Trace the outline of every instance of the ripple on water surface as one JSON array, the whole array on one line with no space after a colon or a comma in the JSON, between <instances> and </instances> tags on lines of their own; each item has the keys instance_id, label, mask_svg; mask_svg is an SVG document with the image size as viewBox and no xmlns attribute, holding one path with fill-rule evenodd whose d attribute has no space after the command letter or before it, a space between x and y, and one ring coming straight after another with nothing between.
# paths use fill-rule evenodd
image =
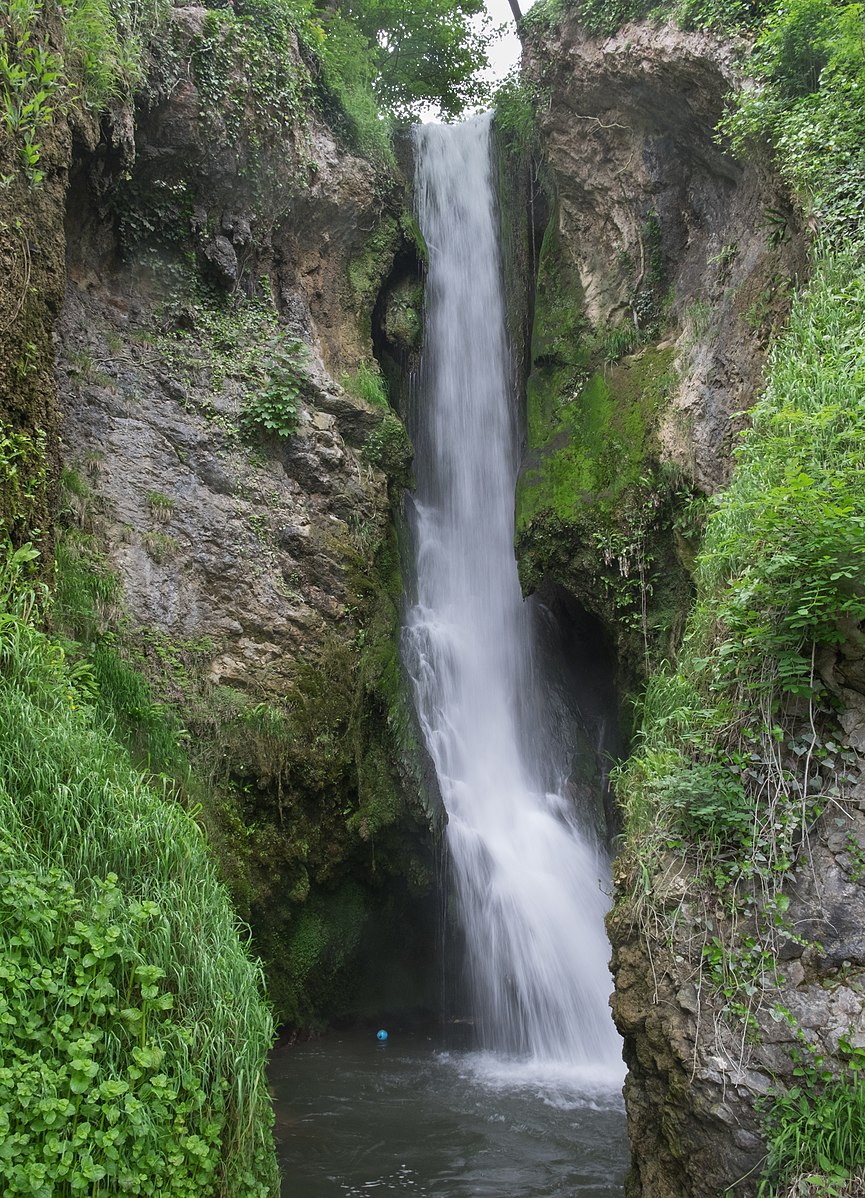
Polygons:
<instances>
[{"instance_id":1,"label":"ripple on water surface","mask_svg":"<svg viewBox=\"0 0 865 1198\"><path fill-rule=\"evenodd\" d=\"M624 1113L620 1093L621 1075L579 1076L559 1068L497 1061L483 1054L441 1052L431 1039L396 1034L383 1046L370 1033L335 1036L273 1053L270 1077L275 1096L277 1146L284 1175L283 1198L347 1198L392 1193L432 1198L608 1198L621 1194L627 1156Z\"/></svg>"}]
</instances>

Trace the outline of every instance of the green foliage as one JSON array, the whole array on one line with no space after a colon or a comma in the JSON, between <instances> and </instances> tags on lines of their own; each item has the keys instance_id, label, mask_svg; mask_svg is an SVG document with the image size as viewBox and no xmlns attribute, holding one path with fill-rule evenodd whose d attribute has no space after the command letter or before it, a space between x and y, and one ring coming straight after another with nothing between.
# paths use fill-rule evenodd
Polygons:
<instances>
[{"instance_id":1,"label":"green foliage","mask_svg":"<svg viewBox=\"0 0 865 1198\"><path fill-rule=\"evenodd\" d=\"M833 1073L804 1041L793 1072L798 1081L791 1088L774 1094L765 1109L765 1128L769 1145L768 1157L758 1193L761 1198L769 1198L788 1193L791 1183L800 1183L813 1198L839 1198L850 1191L850 1183L865 1174L865 1050L842 1039L840 1046L840 1068Z\"/></svg>"},{"instance_id":2,"label":"green foliage","mask_svg":"<svg viewBox=\"0 0 865 1198\"><path fill-rule=\"evenodd\" d=\"M317 25L308 24L305 35L307 44L316 52L319 64L317 81L325 113L334 130L343 135L350 146L377 161L389 164L395 163L391 141L393 126L392 118L382 112L374 91L376 80L376 55L366 35L351 21L336 11Z\"/></svg>"},{"instance_id":3,"label":"green foliage","mask_svg":"<svg viewBox=\"0 0 865 1198\"><path fill-rule=\"evenodd\" d=\"M212 388L219 391L228 377L243 383L245 395L237 423L224 414L213 411L211 416L230 434L239 432L249 441L269 437L288 438L296 428L302 402L311 398L312 389L308 372L308 349L302 341L291 335L281 323L271 303L264 296L249 300L236 296L218 303L210 299L181 305L185 318L194 325L194 333L181 328L161 339L160 348L178 378L193 377L203 368L209 370ZM147 497L155 517L164 519L170 515L174 502L165 496L162 504L151 495Z\"/></svg>"},{"instance_id":4,"label":"green foliage","mask_svg":"<svg viewBox=\"0 0 865 1198\"><path fill-rule=\"evenodd\" d=\"M521 78L518 70L514 69L499 86L494 95L495 117L495 127L513 153L519 155L526 154L536 149L538 136L536 115L538 99L536 88Z\"/></svg>"},{"instance_id":5,"label":"green foliage","mask_svg":"<svg viewBox=\"0 0 865 1198\"><path fill-rule=\"evenodd\" d=\"M489 23L482 0L340 0L339 13L353 23L367 41L374 65L376 93L384 109L402 120L415 119L421 108L436 107L442 117L457 117L469 107L482 104L488 97L489 88L478 76L486 66Z\"/></svg>"},{"instance_id":6,"label":"green foliage","mask_svg":"<svg viewBox=\"0 0 865 1198\"><path fill-rule=\"evenodd\" d=\"M76 106L100 110L118 96L129 96L142 81L145 49L165 14L164 0L57 0L62 36L58 43L53 27L54 6L45 7L43 0L10 0L5 9L8 18L0 29L0 99L3 125L17 144L24 172L34 186L41 184L45 176L40 164L43 136L56 115Z\"/></svg>"},{"instance_id":7,"label":"green foliage","mask_svg":"<svg viewBox=\"0 0 865 1198\"><path fill-rule=\"evenodd\" d=\"M811 693L814 653L817 648L841 642L843 621L865 619L865 480L861 470L860 445L865 432L865 388L861 372L861 331L865 324L865 274L852 258L822 262L807 297L795 303L788 330L771 352L768 389L752 413L752 427L743 435L732 483L709 526L698 577L715 613L713 672L717 685L731 685L734 677L760 672L760 688L778 686L783 693Z\"/></svg>"},{"instance_id":8,"label":"green foliage","mask_svg":"<svg viewBox=\"0 0 865 1198\"><path fill-rule=\"evenodd\" d=\"M128 97L143 80L145 52L149 41L164 20L166 13L166 0L60 0L64 17L64 60L74 99L91 109L100 110L119 95Z\"/></svg>"},{"instance_id":9,"label":"green foliage","mask_svg":"<svg viewBox=\"0 0 865 1198\"><path fill-rule=\"evenodd\" d=\"M529 32L537 31L543 35L556 28L564 15L572 7L568 0L536 0L523 16L523 28Z\"/></svg>"},{"instance_id":10,"label":"green foliage","mask_svg":"<svg viewBox=\"0 0 865 1198\"><path fill-rule=\"evenodd\" d=\"M208 11L201 36L191 46L191 63L194 79L203 102L201 116L204 123L213 122L215 132L244 142L247 154L255 161L258 154L266 154L269 147L283 146L288 135L304 146L307 126L307 95L311 80L305 64L297 57L297 37L306 17L306 6L287 0L238 0L233 6Z\"/></svg>"},{"instance_id":11,"label":"green foliage","mask_svg":"<svg viewBox=\"0 0 865 1198\"><path fill-rule=\"evenodd\" d=\"M386 383L377 367L363 361L353 374L346 374L343 378L343 384L347 390L358 397L375 406L386 409L390 407L387 391Z\"/></svg>"},{"instance_id":12,"label":"green foliage","mask_svg":"<svg viewBox=\"0 0 865 1198\"><path fill-rule=\"evenodd\" d=\"M240 414L240 429L248 437L275 435L280 438L287 438L293 433L297 425L300 403L307 380L289 351L281 347L273 356L265 369L265 376L255 391L249 393ZM295 353L303 347L298 341L295 345Z\"/></svg>"},{"instance_id":13,"label":"green foliage","mask_svg":"<svg viewBox=\"0 0 865 1198\"><path fill-rule=\"evenodd\" d=\"M626 22L639 19L656 7L654 0L581 0L579 8L581 21L589 32L601 36L609 36Z\"/></svg>"},{"instance_id":14,"label":"green foliage","mask_svg":"<svg viewBox=\"0 0 865 1198\"><path fill-rule=\"evenodd\" d=\"M773 980L765 962L785 939L795 938L785 919L785 886L809 827L829 803L843 799L855 756L841 746L832 711L814 665L820 654L843 640L847 629L865 618L865 487L859 454L865 430L865 387L861 373L862 331L865 326L865 269L853 254L820 261L809 291L795 301L788 328L770 352L767 385L741 441L730 486L716 501L696 564L698 595L675 667L651 679L635 752L618 774L617 790L625 802L627 835L625 853L640 902L651 902L651 877L668 849L686 853L696 879L717 889L734 925L744 914L754 927L753 943L711 935L701 967L722 992L732 1013L745 1018Z\"/></svg>"},{"instance_id":15,"label":"green foliage","mask_svg":"<svg viewBox=\"0 0 865 1198\"><path fill-rule=\"evenodd\" d=\"M732 139L734 148L742 152L751 138L769 142L774 148L781 168L829 242L840 247L851 238L865 236L865 107L860 100L865 86L865 45L862 3L833 4L830 0L791 0L774 5L763 23L748 67L758 80L758 87L738 93L722 128Z\"/></svg>"},{"instance_id":16,"label":"green foliage","mask_svg":"<svg viewBox=\"0 0 865 1198\"><path fill-rule=\"evenodd\" d=\"M25 529L32 537L40 531L32 528L32 519L42 506L47 482L46 441L44 433L17 432L0 420L0 536L9 539L17 539L18 534Z\"/></svg>"},{"instance_id":17,"label":"green foliage","mask_svg":"<svg viewBox=\"0 0 865 1198\"><path fill-rule=\"evenodd\" d=\"M39 19L43 9L42 0L9 0L0 30L0 99L2 122L0 126L16 144L24 172L33 185L40 185L44 178L44 172L40 167L42 133L53 117L55 98L63 83L63 60L51 47L44 28Z\"/></svg>"},{"instance_id":18,"label":"green foliage","mask_svg":"<svg viewBox=\"0 0 865 1198\"><path fill-rule=\"evenodd\" d=\"M0 1168L3 1192L42 1196L138 1194L195 1195L217 1191L255 1198L276 1194L277 1183L263 1065L272 1035L272 1022L259 997L260 977L241 944L232 912L200 833L188 815L136 769L106 730L93 705L93 674L69 665L63 646L36 628L44 598L22 579L32 549L9 556L0 575L0 620L3 632L0 680L0 881L4 914L1 930L3 986L0 1001L0 1123L4 1132Z\"/></svg>"}]
</instances>

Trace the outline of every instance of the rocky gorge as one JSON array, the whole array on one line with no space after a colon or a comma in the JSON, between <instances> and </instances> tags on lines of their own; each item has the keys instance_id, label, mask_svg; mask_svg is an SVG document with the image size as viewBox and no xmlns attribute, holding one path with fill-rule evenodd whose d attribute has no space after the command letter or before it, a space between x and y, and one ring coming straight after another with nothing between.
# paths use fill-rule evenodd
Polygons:
<instances>
[{"instance_id":1,"label":"rocky gorge","mask_svg":"<svg viewBox=\"0 0 865 1198\"><path fill-rule=\"evenodd\" d=\"M412 447L401 420L422 334L425 247L412 218L408 164L359 144L333 101L313 100L316 65L292 29L279 25L274 56L230 10L179 5L168 9L134 90L101 106L63 111L42 131L37 181L10 134L0 146L0 218L3 439L0 512L12 548L34 542L55 601L42 621L69 659L89 663L78 689L129 752L203 828L236 912L249 926L278 1022L294 1033L378 1010L421 1011L434 1003L439 807L400 665L402 489L410 485ZM748 38L640 20L601 34L568 9L525 19L523 79L535 116L530 142L518 144L499 113L501 172L517 182L502 203L503 236L517 246L511 324L525 385L525 446L516 498L516 548L523 587L558 605L564 624L603 643L603 689L617 692L619 728L608 745L635 751L614 782L619 804L607 811L617 887L608 925L613 950L614 1017L625 1042L632 1198L756 1193L767 1150L766 1098L796 1085L805 1061L838 1073L865 1045L865 793L859 763L865 725L859 540L844 541L827 569L844 574L826 632L801 637L805 663L789 689L736 691L732 708L693 701L717 644L741 635L702 563L708 517L724 503L751 410L771 383L794 307L814 273L814 219L766 144L735 156L717 133L732 94L746 90ZM657 735L637 696L677 668L689 687ZM61 20L49 5L32 13L31 43L60 49ZM695 631L694 600L718 617L712 634ZM773 641L760 666L793 654Z\"/></svg>"}]
</instances>

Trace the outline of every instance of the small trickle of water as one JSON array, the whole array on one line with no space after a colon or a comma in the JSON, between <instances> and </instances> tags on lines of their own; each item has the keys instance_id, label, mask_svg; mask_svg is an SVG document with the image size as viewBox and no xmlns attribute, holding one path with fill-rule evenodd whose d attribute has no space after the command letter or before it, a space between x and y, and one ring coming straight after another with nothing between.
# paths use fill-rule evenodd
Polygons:
<instances>
[{"instance_id":1,"label":"small trickle of water","mask_svg":"<svg viewBox=\"0 0 865 1198\"><path fill-rule=\"evenodd\" d=\"M504 315L495 200L491 180L490 118L482 117L458 126L422 126L416 133L416 190L419 222L429 248L425 342L414 422L417 485L413 524L416 558L416 599L407 614L403 636L404 659L413 680L417 709L449 818L448 837L461 917L465 928L481 1045L495 1052L530 1060L537 1071L556 1066L579 1084L622 1079L621 1046L609 1013L608 944L603 927L609 867L588 818L581 819L564 796L572 746L554 742L543 680L537 676L531 610L521 597L513 549L513 506L519 452Z\"/></svg>"}]
</instances>

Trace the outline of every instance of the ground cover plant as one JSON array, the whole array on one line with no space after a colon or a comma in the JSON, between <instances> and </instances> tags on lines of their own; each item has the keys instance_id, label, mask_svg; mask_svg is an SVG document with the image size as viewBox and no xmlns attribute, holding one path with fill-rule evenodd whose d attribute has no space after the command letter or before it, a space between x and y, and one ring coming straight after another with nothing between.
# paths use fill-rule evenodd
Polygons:
<instances>
[{"instance_id":1,"label":"ground cover plant","mask_svg":"<svg viewBox=\"0 0 865 1198\"><path fill-rule=\"evenodd\" d=\"M862 1143L865 1137L865 1052L844 1040L840 1045L841 1068L835 1072L828 1069L824 1061L804 1045L794 1071L796 1082L789 1090L772 1096L767 1108L770 1149L766 1170L758 1192L759 1198L794 1198L855 1198L865 1192Z\"/></svg>"},{"instance_id":2,"label":"ground cover plant","mask_svg":"<svg viewBox=\"0 0 865 1198\"><path fill-rule=\"evenodd\" d=\"M5 556L0 581L0 881L2 894L0 1020L0 1188L7 1195L131 1194L265 1196L277 1193L270 1106L262 1067L273 1035L270 1014L261 1000L261 975L243 945L229 902L201 833L189 814L161 790L159 780L134 768L97 711L95 674L85 662L71 667L61 644L40 630L47 604L45 592L26 579L35 551L28 547Z\"/></svg>"}]
</instances>

